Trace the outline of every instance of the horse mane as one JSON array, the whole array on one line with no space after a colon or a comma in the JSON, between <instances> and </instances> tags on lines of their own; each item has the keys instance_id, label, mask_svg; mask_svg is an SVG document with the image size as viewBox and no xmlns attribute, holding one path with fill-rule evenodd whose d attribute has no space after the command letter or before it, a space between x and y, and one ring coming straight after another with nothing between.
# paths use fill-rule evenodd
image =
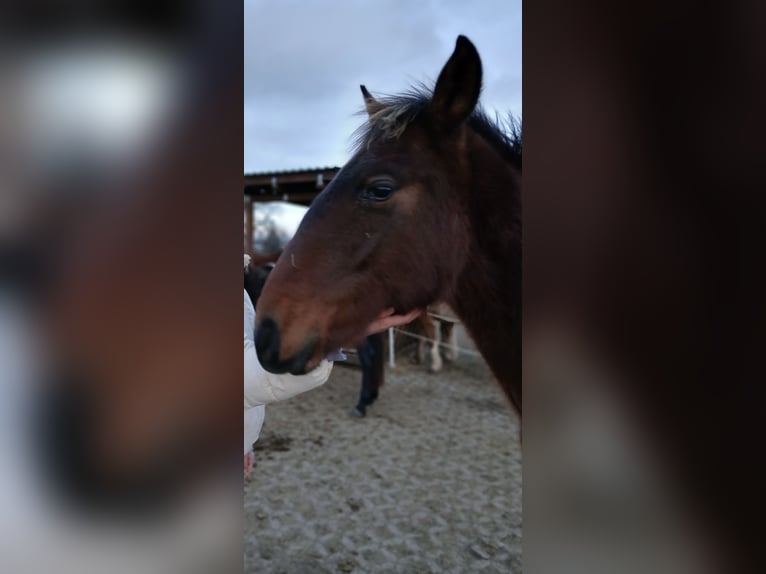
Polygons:
<instances>
[{"instance_id":1,"label":"horse mane","mask_svg":"<svg viewBox=\"0 0 766 574\"><path fill-rule=\"evenodd\" d=\"M380 108L367 118L369 119L357 129L352 136L353 144L356 149L367 148L377 139L399 139L409 125L424 115L432 99L432 90L423 84L411 87L407 92L396 95L385 95L376 99ZM502 157L520 171L522 164L522 120L509 113L504 118L497 114L493 120L479 104L467 121L467 125L490 144ZM367 111L363 110L359 113L367 115Z\"/></svg>"}]
</instances>

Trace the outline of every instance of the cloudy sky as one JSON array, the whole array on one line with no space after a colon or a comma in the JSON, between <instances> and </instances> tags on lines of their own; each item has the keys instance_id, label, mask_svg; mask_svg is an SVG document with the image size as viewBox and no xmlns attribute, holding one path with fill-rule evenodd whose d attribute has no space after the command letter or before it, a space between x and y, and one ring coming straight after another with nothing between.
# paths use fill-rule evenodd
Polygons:
<instances>
[{"instance_id":1,"label":"cloudy sky","mask_svg":"<svg viewBox=\"0 0 766 574\"><path fill-rule=\"evenodd\" d=\"M401 92L414 82L425 81L431 85L452 52L457 35L464 34L475 44L482 58L484 73L484 86L481 101L487 109L522 114L522 0L423 0L244 0L244 86L244 173L325 166L341 166L348 159L352 132L364 119L354 114L363 106L358 84L365 84L374 95Z\"/></svg>"}]
</instances>

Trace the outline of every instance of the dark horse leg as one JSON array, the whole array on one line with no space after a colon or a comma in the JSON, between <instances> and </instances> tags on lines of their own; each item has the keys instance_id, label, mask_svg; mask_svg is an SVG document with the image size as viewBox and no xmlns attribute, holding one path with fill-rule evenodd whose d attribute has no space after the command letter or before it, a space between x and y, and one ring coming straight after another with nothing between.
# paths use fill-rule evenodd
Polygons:
<instances>
[{"instance_id":1,"label":"dark horse leg","mask_svg":"<svg viewBox=\"0 0 766 574\"><path fill-rule=\"evenodd\" d=\"M362 381L359 402L351 413L357 416L366 416L366 408L374 402L378 396L378 392L383 383L384 364L383 355L383 333L377 333L367 337L357 349L358 354L362 369Z\"/></svg>"}]
</instances>

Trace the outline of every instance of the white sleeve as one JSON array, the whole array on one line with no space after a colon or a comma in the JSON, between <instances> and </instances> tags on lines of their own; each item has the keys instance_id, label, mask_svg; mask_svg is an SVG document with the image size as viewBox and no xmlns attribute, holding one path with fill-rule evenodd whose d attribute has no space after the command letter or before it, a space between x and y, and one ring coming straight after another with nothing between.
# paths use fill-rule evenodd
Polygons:
<instances>
[{"instance_id":1,"label":"white sleeve","mask_svg":"<svg viewBox=\"0 0 766 574\"><path fill-rule=\"evenodd\" d=\"M254 343L254 334L255 312L249 297L245 291L244 359L244 407L248 408L286 399L324 384L328 379L334 363L324 360L313 370L303 375L279 374L272 374L265 370L258 361Z\"/></svg>"},{"instance_id":2,"label":"white sleeve","mask_svg":"<svg viewBox=\"0 0 766 574\"><path fill-rule=\"evenodd\" d=\"M254 444L258 438L264 421L265 413L265 408L262 404L255 407L244 410L244 455L252 450Z\"/></svg>"}]
</instances>

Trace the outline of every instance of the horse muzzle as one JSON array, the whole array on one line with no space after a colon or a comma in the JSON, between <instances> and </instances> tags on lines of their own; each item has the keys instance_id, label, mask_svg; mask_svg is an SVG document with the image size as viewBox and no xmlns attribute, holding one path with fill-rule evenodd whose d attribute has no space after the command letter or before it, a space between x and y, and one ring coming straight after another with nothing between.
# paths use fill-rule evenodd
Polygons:
<instances>
[{"instance_id":1,"label":"horse muzzle","mask_svg":"<svg viewBox=\"0 0 766 574\"><path fill-rule=\"evenodd\" d=\"M318 346L318 337L312 336L307 338L303 344L299 347L298 351L289 356L280 359L281 343L280 329L277 322L270 317L266 317L260 323L255 334L255 347L258 359L265 370L274 374L281 374L288 373L294 375L302 375L309 371L308 366L311 359L315 354Z\"/></svg>"}]
</instances>

